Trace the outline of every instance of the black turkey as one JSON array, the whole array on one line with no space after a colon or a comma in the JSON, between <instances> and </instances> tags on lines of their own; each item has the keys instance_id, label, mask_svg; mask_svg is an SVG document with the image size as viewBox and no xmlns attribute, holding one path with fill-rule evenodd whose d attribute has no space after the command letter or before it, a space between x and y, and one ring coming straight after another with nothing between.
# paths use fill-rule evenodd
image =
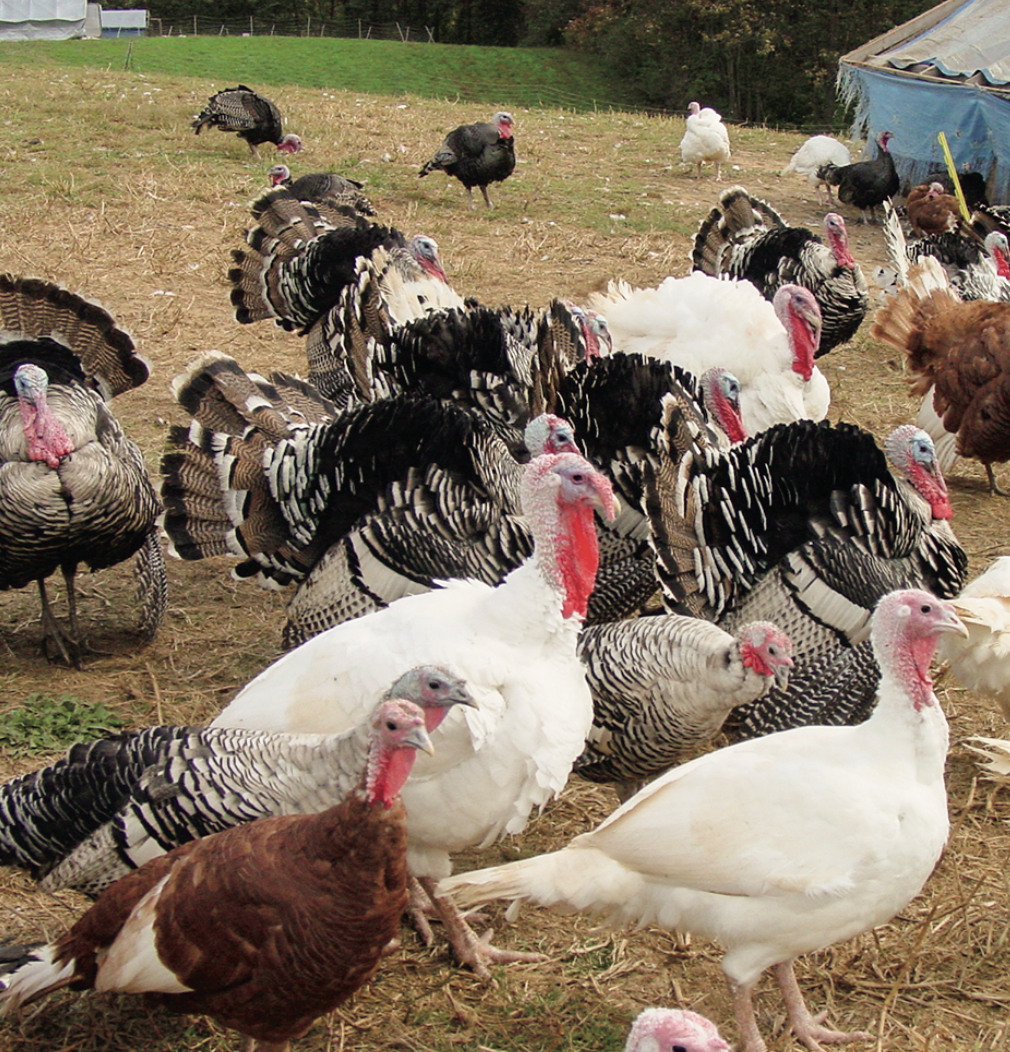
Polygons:
<instances>
[{"instance_id":1,"label":"black turkey","mask_svg":"<svg viewBox=\"0 0 1010 1052\"><path fill-rule=\"evenodd\" d=\"M41 599L44 654L79 666L84 646L76 605L75 576L79 564L87 563L93 571L114 565L137 553L140 633L151 639L165 611L167 589L163 556L154 527L160 507L138 447L126 437L108 406L113 396L146 382L149 365L135 353L133 342L104 309L49 282L0 274L0 535L0 591L37 582ZM44 580L59 569L66 582L69 629L62 627L52 613Z\"/></svg>"},{"instance_id":2,"label":"black turkey","mask_svg":"<svg viewBox=\"0 0 1010 1052\"><path fill-rule=\"evenodd\" d=\"M271 167L268 172L272 187L285 187L297 200L318 203L329 202L338 206L346 205L365 215L375 216L376 210L364 193L362 183L333 173L310 173L293 180L288 165L278 164Z\"/></svg>"},{"instance_id":3,"label":"black turkey","mask_svg":"<svg viewBox=\"0 0 1010 1052\"><path fill-rule=\"evenodd\" d=\"M877 138L879 150L876 158L839 167L829 163L819 170L818 177L827 185L836 187L839 201L861 209L863 222L874 222L876 209L897 193L900 187L900 181L888 145L893 136L890 131L884 131Z\"/></svg>"},{"instance_id":4,"label":"black turkey","mask_svg":"<svg viewBox=\"0 0 1010 1052\"><path fill-rule=\"evenodd\" d=\"M499 111L494 114L491 122L479 122L458 127L448 134L434 155L419 171L419 177L424 177L433 171L440 170L460 181L466 189L470 208L474 207L471 187L478 186L488 208L492 207L487 190L490 183L503 181L512 174L516 163L513 133L514 120L508 112Z\"/></svg>"},{"instance_id":5,"label":"black turkey","mask_svg":"<svg viewBox=\"0 0 1010 1052\"><path fill-rule=\"evenodd\" d=\"M281 115L274 103L241 83L238 87L221 90L209 98L208 103L190 125L198 136L204 127L214 127L224 131L233 132L246 141L253 155L259 157L258 146L264 143L275 144L279 152L289 154L302 150L302 142L299 136L293 133L284 134Z\"/></svg>"},{"instance_id":6,"label":"black turkey","mask_svg":"<svg viewBox=\"0 0 1010 1052\"><path fill-rule=\"evenodd\" d=\"M778 213L765 202L751 196L742 186L735 186L720 194L720 203L701 224L696 235L692 255L693 269L712 276L751 281L769 302L783 285L795 284L811 290L820 308L822 324L820 342L814 357L819 357L853 337L870 306L866 280L849 250L845 221L837 213L828 213L823 221L827 243L807 229L788 226Z\"/></svg>"}]
</instances>

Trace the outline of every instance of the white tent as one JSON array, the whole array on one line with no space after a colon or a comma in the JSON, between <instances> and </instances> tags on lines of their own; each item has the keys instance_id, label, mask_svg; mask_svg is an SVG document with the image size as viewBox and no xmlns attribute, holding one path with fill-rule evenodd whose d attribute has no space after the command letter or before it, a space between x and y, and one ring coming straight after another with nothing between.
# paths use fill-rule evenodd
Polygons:
<instances>
[{"instance_id":1,"label":"white tent","mask_svg":"<svg viewBox=\"0 0 1010 1052\"><path fill-rule=\"evenodd\" d=\"M34 39L66 39L84 36L87 10L87 0L0 0L0 40Z\"/></svg>"},{"instance_id":2,"label":"white tent","mask_svg":"<svg viewBox=\"0 0 1010 1052\"><path fill-rule=\"evenodd\" d=\"M957 167L981 172L986 178L991 202L1010 202L1010 0L949 0L841 57L838 84L843 100L856 106L853 134L866 137L871 143L881 131L890 130L894 137L890 145L900 176L909 184L919 183L931 171L945 166L937 132L944 131Z\"/></svg>"}]
</instances>

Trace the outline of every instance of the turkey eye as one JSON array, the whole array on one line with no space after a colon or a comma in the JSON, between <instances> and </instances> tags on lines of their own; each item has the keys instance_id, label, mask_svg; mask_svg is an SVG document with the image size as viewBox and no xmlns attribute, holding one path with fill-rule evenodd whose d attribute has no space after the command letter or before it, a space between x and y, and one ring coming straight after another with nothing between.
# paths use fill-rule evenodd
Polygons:
<instances>
[{"instance_id":1,"label":"turkey eye","mask_svg":"<svg viewBox=\"0 0 1010 1052\"><path fill-rule=\"evenodd\" d=\"M777 649L774 645L768 646L768 651L769 655L774 656L778 653Z\"/></svg>"},{"instance_id":2,"label":"turkey eye","mask_svg":"<svg viewBox=\"0 0 1010 1052\"><path fill-rule=\"evenodd\" d=\"M433 691L439 690L442 684L438 681L429 681L428 688Z\"/></svg>"},{"instance_id":3,"label":"turkey eye","mask_svg":"<svg viewBox=\"0 0 1010 1052\"><path fill-rule=\"evenodd\" d=\"M572 481L577 484L581 484L584 480L584 475L580 474L574 474L570 477Z\"/></svg>"},{"instance_id":4,"label":"turkey eye","mask_svg":"<svg viewBox=\"0 0 1010 1052\"><path fill-rule=\"evenodd\" d=\"M931 612L932 608L929 604L923 604L920 609L923 614L927 614Z\"/></svg>"},{"instance_id":5,"label":"turkey eye","mask_svg":"<svg viewBox=\"0 0 1010 1052\"><path fill-rule=\"evenodd\" d=\"M388 720L386 724L386 729L391 732L397 730L397 723L393 720Z\"/></svg>"},{"instance_id":6,"label":"turkey eye","mask_svg":"<svg viewBox=\"0 0 1010 1052\"><path fill-rule=\"evenodd\" d=\"M673 1045L672 1048L672 1052L688 1052L686 1046L680 1045Z\"/></svg>"}]
</instances>

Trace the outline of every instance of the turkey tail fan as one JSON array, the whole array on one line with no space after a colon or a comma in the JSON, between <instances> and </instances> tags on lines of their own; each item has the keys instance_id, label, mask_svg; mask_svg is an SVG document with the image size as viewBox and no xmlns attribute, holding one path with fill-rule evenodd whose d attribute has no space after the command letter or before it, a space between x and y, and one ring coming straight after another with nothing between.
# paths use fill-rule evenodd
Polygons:
<instances>
[{"instance_id":1,"label":"turkey tail fan","mask_svg":"<svg viewBox=\"0 0 1010 1052\"><path fill-rule=\"evenodd\" d=\"M35 876L40 876L119 809L145 770L162 756L168 744L187 732L187 728L158 726L72 746L66 757L45 768L19 776L0 786L0 864L23 866Z\"/></svg>"},{"instance_id":2,"label":"turkey tail fan","mask_svg":"<svg viewBox=\"0 0 1010 1052\"><path fill-rule=\"evenodd\" d=\"M137 630L143 640L152 640L164 618L167 607L168 592L165 559L156 526L148 534L134 558L134 566L137 583L137 603L139 614Z\"/></svg>"},{"instance_id":3,"label":"turkey tail fan","mask_svg":"<svg viewBox=\"0 0 1010 1052\"><path fill-rule=\"evenodd\" d=\"M884 456L871 434L854 425L803 421L775 426L725 452L710 451L704 460L695 460L687 473L670 457L646 477L646 502L657 559L657 570L669 611L718 619L733 606L735 598L757 584L762 575L799 546L814 538L808 529L811 519L835 524L887 553L910 529L914 515L901 498ZM887 518L877 515L877 504L887 505Z\"/></svg>"},{"instance_id":4,"label":"turkey tail fan","mask_svg":"<svg viewBox=\"0 0 1010 1052\"><path fill-rule=\"evenodd\" d=\"M768 203L752 196L741 186L734 186L724 191L720 196L720 205L713 208L701 225L695 238L692 259L693 268L711 276L719 276L722 271L721 260L724 248L740 234L755 227L767 229L786 227L785 221Z\"/></svg>"},{"instance_id":5,"label":"turkey tail fan","mask_svg":"<svg viewBox=\"0 0 1010 1052\"><path fill-rule=\"evenodd\" d=\"M883 205L885 217L883 225L883 232L889 260L896 274L896 281L899 286L904 286L908 284L909 261L905 236L897 213L890 201L885 201Z\"/></svg>"},{"instance_id":6,"label":"turkey tail fan","mask_svg":"<svg viewBox=\"0 0 1010 1052\"><path fill-rule=\"evenodd\" d=\"M40 279L19 277L6 273L0 275L0 326L8 332L35 338L50 337L70 348L83 367L84 373L106 399L143 384L151 371L148 362L136 353L134 343L127 333L118 327L110 314L100 306L51 282Z\"/></svg>"}]
</instances>

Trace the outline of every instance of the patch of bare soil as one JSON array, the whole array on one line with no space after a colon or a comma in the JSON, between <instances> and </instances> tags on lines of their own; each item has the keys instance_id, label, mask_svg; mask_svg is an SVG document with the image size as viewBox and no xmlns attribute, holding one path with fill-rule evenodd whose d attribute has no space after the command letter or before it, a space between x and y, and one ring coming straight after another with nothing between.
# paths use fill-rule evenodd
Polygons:
<instances>
[{"instance_id":1,"label":"patch of bare soil","mask_svg":"<svg viewBox=\"0 0 1010 1052\"><path fill-rule=\"evenodd\" d=\"M72 73L30 86L0 73L0 93L9 107L31 110L33 91L62 91L66 115L0 147L0 268L53 278L102 302L133 335L155 369L147 385L116 400L116 412L156 473L167 426L185 421L169 392L168 382L196 356L211 348L233 354L247 369L305 371L302 342L266 324L240 327L231 315L225 271L248 223L248 206L273 159L255 162L238 140L212 132L194 141L185 124L212 88L199 82L143 82L122 73ZM296 172L331 169L369 178L368 191L386 223L436 236L455 287L486 302L541 305L557 294L577 299L614 276L642 285L687 272L688 236L722 189L708 178L696 182L675 160L681 121L532 112L517 113L520 165L513 179L492 191L497 210L468 213L461 187L436 175L419 184L415 173L448 128L484 115L447 103L366 98L284 89L291 124L311 143ZM703 1011L736 1039L717 947L658 931L623 933L595 930L590 920L530 911L511 927L489 910L500 944L546 952L550 963L501 968L490 986L453 966L442 946L426 950L410 930L370 986L295 1045L302 1050L584 1049L617 1050L630 1019L645 1005L679 1005ZM1007 929L1008 791L984 781L961 742L968 735L1005 733L994 706L940 680L952 736L948 786L954 829L947 852L923 894L887 926L800 961L799 980L812 1005L829 1008L831 1025L874 1032L877 1052L1004 1049L1010 1044ZM168 618L153 644L141 647L133 635L133 588L129 564L81 579L82 613L96 651L81 673L48 663L38 654L38 603L34 588L0 594L0 713L36 692L102 702L131 725L206 721L279 652L284 596L231 580L225 559L192 564L171 560ZM147 1009L137 999L65 994L0 1027L0 1052L238 1049L237 1037L200 1017L186 1019ZM915 415L898 362L863 335L819 362L833 386L832 418L860 423L880 437ZM777 175L801 137L742 129L734 135L733 179L771 202L791 223L816 227L823 216L807 183ZM616 801L610 790L575 781L520 838L457 860L458 869L557 847L606 816ZM982 469L967 463L951 479L956 528L976 574L1007 547L1007 502L986 495ZM0 874L3 933L12 940L55 934L76 916L83 902L73 896L41 897L19 873ZM760 1024L775 1051L800 1047L784 1032L780 998L767 981L756 996ZM879 228L860 228L850 215L853 252L867 272L884 257ZM29 178L52 147L81 159L62 177ZM586 179L585 209L605 218L590 228L561 189L565 179ZM53 758L0 759L5 778ZM673 212L681 233L633 220Z\"/></svg>"}]
</instances>

